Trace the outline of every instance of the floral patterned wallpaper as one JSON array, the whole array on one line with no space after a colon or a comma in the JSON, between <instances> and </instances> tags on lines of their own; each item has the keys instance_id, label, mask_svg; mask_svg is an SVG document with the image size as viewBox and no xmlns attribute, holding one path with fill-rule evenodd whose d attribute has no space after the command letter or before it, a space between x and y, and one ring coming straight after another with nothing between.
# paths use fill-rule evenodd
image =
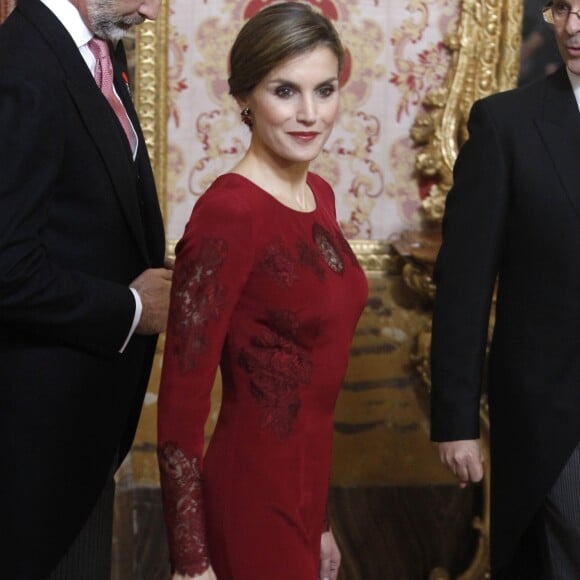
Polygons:
<instances>
[{"instance_id":1,"label":"floral patterned wallpaper","mask_svg":"<svg viewBox=\"0 0 580 580\"><path fill-rule=\"evenodd\" d=\"M348 238L382 240L404 229L417 227L421 193L414 172L415 151L408 133L424 97L443 83L450 57L443 45L443 38L456 30L458 16L458 0L310 0L313 4L335 23L348 55L342 81L340 118L323 152L311 167L330 182L335 189L339 220ZM178 239L197 199L214 179L234 165L241 156L249 140L249 131L240 121L238 106L228 94L228 51L243 22L272 0L170 0L169 61L168 177L167 192L168 238Z\"/></svg>"}]
</instances>

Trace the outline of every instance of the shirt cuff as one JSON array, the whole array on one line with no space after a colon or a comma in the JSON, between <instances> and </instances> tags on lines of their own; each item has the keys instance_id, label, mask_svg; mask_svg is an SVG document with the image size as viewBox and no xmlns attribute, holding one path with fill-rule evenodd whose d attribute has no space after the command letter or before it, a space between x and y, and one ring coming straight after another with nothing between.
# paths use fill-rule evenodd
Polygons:
<instances>
[{"instance_id":1,"label":"shirt cuff","mask_svg":"<svg viewBox=\"0 0 580 580\"><path fill-rule=\"evenodd\" d=\"M123 353L129 341L134 333L137 326L140 321L142 312L142 303L139 295L137 291L133 288L129 288L131 291L135 299L135 312L133 322L127 337L118 353Z\"/></svg>"}]
</instances>

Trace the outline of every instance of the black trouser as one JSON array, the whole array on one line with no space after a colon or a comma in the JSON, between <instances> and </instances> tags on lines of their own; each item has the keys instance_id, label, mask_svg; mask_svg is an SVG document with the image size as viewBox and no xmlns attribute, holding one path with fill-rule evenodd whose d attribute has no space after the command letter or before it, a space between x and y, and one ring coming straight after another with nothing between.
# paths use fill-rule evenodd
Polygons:
<instances>
[{"instance_id":1,"label":"black trouser","mask_svg":"<svg viewBox=\"0 0 580 580\"><path fill-rule=\"evenodd\" d=\"M543 508L542 517L544 525L545 541L545 580L580 580L580 443L573 452L547 497Z\"/></svg>"}]
</instances>

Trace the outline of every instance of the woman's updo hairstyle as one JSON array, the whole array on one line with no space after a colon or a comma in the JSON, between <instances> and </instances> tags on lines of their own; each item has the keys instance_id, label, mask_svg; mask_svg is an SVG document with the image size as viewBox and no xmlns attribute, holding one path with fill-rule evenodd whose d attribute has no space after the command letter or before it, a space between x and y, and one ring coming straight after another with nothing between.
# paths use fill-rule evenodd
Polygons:
<instances>
[{"instance_id":1,"label":"woman's updo hairstyle","mask_svg":"<svg viewBox=\"0 0 580 580\"><path fill-rule=\"evenodd\" d=\"M338 71L340 72L343 60L343 48L335 28L327 18L313 9L309 4L298 2L283 2L268 6L249 19L241 29L232 47L230 58L230 76L228 80L230 94L235 97L245 98L276 67L288 59L310 51L320 46L326 46L334 53L338 61Z\"/></svg>"}]
</instances>

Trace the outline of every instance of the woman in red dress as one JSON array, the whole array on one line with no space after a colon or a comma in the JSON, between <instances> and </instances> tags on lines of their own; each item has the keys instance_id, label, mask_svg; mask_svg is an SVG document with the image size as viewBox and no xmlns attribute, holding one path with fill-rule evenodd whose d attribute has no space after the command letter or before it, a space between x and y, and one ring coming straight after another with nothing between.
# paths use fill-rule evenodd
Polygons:
<instances>
[{"instance_id":1,"label":"woman in red dress","mask_svg":"<svg viewBox=\"0 0 580 580\"><path fill-rule=\"evenodd\" d=\"M291 2L271 5L250 19L240 31L231 51L229 89L241 108L241 118L251 129L251 142L245 156L230 172L218 178L197 202L177 250L159 404L159 461L173 577L230 580L336 580L340 555L325 516L330 471L334 405L347 367L351 340L367 295L367 281L337 223L333 190L324 180L309 171L309 163L319 154L333 127L339 108L339 75L344 51L330 21L305 4ZM223 396L220 414L207 453L203 457L204 429L210 406L210 394L218 366L222 374Z\"/></svg>"}]
</instances>

